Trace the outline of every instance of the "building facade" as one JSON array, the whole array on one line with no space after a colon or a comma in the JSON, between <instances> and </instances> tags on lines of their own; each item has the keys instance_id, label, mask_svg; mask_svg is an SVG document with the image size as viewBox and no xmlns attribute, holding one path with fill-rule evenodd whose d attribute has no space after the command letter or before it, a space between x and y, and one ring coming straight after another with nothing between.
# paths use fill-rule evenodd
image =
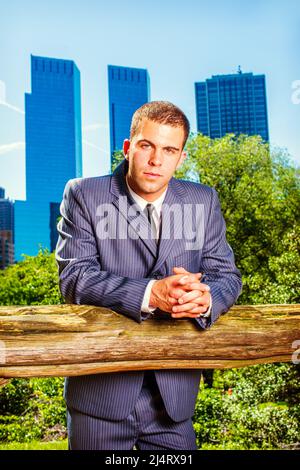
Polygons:
<instances>
[{"instance_id":1,"label":"building facade","mask_svg":"<svg viewBox=\"0 0 300 470\"><path fill-rule=\"evenodd\" d=\"M228 75L217 75L203 82L195 83L196 108L197 120L197 128L199 132L212 138L218 138L223 136L228 133L252 135L260 135L265 142L269 141L269 135L267 109L266 84L264 75L254 75L251 73L242 73L240 70L239 73Z\"/></svg>"},{"instance_id":2,"label":"building facade","mask_svg":"<svg viewBox=\"0 0 300 470\"><path fill-rule=\"evenodd\" d=\"M14 250L13 235L11 231L1 230L0 231L0 269L4 269L6 268L10 265L14 263Z\"/></svg>"},{"instance_id":3,"label":"building facade","mask_svg":"<svg viewBox=\"0 0 300 470\"><path fill-rule=\"evenodd\" d=\"M23 253L29 255L36 255L40 247L53 251L57 240L56 224L59 216L59 206L62 199L64 186L69 179L82 176L81 100L80 85L80 72L73 61L43 57L31 56L31 70L32 92L25 95L25 130L26 152L26 201L16 201L15 208L15 250L16 260L20 260Z\"/></svg>"},{"instance_id":4,"label":"building facade","mask_svg":"<svg viewBox=\"0 0 300 470\"><path fill-rule=\"evenodd\" d=\"M108 65L108 72L109 106L110 140L111 159L116 150L122 149L124 139L129 137L130 125L133 113L142 105L149 101L150 97L150 81L148 71L143 69Z\"/></svg>"},{"instance_id":5,"label":"building facade","mask_svg":"<svg viewBox=\"0 0 300 470\"><path fill-rule=\"evenodd\" d=\"M5 197L5 192L4 188L0 188L0 269L4 269L8 266L14 262L14 202L6 198Z\"/></svg>"}]
</instances>

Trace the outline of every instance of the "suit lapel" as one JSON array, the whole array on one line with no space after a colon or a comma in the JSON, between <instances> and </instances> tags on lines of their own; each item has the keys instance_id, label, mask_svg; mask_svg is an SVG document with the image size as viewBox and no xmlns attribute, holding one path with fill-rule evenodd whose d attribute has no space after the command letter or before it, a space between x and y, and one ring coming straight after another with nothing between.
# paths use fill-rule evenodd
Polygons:
<instances>
[{"instance_id":1,"label":"suit lapel","mask_svg":"<svg viewBox=\"0 0 300 470\"><path fill-rule=\"evenodd\" d=\"M165 199L162 207L161 232L158 255L153 271L158 270L175 248L178 250L182 244L182 250L184 249L183 228L183 213L185 190L178 183L176 179L172 178L169 184Z\"/></svg>"},{"instance_id":2,"label":"suit lapel","mask_svg":"<svg viewBox=\"0 0 300 470\"><path fill-rule=\"evenodd\" d=\"M152 254L156 260L155 266L153 267L153 271L158 270L165 261L175 246L184 249L183 228L183 211L186 192L183 186L174 177L170 180L165 199L162 208L161 232L159 246L158 248L155 241L149 237L144 237L141 235L149 233L149 223L144 213L138 219L139 224L134 223L136 220L136 216L130 214L130 210L135 204L127 188L125 177L128 167L128 163L125 158L118 166L114 172L111 179L111 192L114 196L112 202L125 219L130 226L130 229L134 231ZM173 216L173 209L175 209L175 216ZM176 209L178 212L176 216Z\"/></svg>"},{"instance_id":3,"label":"suit lapel","mask_svg":"<svg viewBox=\"0 0 300 470\"><path fill-rule=\"evenodd\" d=\"M134 209L138 207L128 191L125 178L128 166L128 162L124 159L116 169L113 174L111 180L111 192L114 196L112 202L120 213L122 215L129 225L129 230L133 231L141 240L155 258L157 257L157 246L155 240L145 235L149 234L149 223L144 213L142 213L139 217Z\"/></svg>"}]
</instances>

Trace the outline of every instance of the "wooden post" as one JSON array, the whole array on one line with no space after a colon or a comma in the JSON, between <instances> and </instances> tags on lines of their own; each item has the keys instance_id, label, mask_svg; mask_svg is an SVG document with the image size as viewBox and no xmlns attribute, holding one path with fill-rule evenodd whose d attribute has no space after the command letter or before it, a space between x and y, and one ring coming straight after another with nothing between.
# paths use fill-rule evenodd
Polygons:
<instances>
[{"instance_id":1,"label":"wooden post","mask_svg":"<svg viewBox=\"0 0 300 470\"><path fill-rule=\"evenodd\" d=\"M216 323L208 330L201 330L194 320L175 320L167 315L163 318L158 316L139 323L111 310L99 307L72 305L51 305L45 306L0 307L0 377L7 378L18 377L67 376L123 371L154 369L174 369L231 368L263 363L282 362L291 362L296 349L295 343L300 339L300 305L276 305L234 306L226 315L222 315Z\"/></svg>"}]
</instances>

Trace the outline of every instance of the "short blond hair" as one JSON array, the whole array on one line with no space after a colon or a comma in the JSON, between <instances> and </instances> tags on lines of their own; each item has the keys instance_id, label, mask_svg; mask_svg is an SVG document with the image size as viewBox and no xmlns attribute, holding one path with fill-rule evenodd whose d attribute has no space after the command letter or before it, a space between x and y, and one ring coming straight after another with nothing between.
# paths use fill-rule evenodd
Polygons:
<instances>
[{"instance_id":1,"label":"short blond hair","mask_svg":"<svg viewBox=\"0 0 300 470\"><path fill-rule=\"evenodd\" d=\"M175 127L182 127L184 131L184 138L183 147L184 147L190 132L190 126L189 122L187 118L180 108L169 102L165 101L153 101L143 105L135 111L132 118L130 132L130 139L132 139L139 131L143 119L147 119L154 122L165 124Z\"/></svg>"}]
</instances>

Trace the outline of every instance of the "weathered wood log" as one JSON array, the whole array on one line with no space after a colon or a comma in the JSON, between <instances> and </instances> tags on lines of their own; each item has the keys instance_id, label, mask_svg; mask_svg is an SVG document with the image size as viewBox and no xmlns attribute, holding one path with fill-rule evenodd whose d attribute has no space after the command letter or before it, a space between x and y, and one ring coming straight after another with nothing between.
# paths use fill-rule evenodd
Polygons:
<instances>
[{"instance_id":1,"label":"weathered wood log","mask_svg":"<svg viewBox=\"0 0 300 470\"><path fill-rule=\"evenodd\" d=\"M240 367L255 364L278 362L291 362L296 340L300 340L300 305L272 305L234 306L227 314L222 316L209 330L202 331L193 320L175 320L168 316L164 317L155 316L140 324L111 310L99 307L71 305L52 305L50 306L0 307L0 377L67 376L111 372L156 369L227 368Z\"/></svg>"}]
</instances>

